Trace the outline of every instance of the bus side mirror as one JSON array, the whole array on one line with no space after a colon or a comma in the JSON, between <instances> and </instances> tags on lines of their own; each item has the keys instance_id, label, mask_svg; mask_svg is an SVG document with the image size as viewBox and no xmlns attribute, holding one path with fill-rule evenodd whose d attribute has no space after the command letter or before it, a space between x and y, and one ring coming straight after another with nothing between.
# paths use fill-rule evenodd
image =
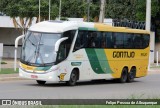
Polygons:
<instances>
[{"instance_id":1,"label":"bus side mirror","mask_svg":"<svg viewBox=\"0 0 160 108\"><path fill-rule=\"evenodd\" d=\"M66 37L59 39L55 44L55 52L58 52L60 44L64 41L68 39L68 37Z\"/></svg>"}]
</instances>

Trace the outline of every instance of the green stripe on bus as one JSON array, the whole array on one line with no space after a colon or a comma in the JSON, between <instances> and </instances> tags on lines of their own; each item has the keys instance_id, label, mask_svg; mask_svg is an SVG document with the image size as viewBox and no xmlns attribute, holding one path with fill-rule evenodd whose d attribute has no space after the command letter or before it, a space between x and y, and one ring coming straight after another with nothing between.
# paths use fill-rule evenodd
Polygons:
<instances>
[{"instance_id":1,"label":"green stripe on bus","mask_svg":"<svg viewBox=\"0 0 160 108\"><path fill-rule=\"evenodd\" d=\"M90 63L92 68L95 73L100 74L105 74L105 73L102 69L99 61L96 53L94 49L85 49Z\"/></svg>"},{"instance_id":2,"label":"green stripe on bus","mask_svg":"<svg viewBox=\"0 0 160 108\"><path fill-rule=\"evenodd\" d=\"M47 66L49 67L38 67L34 70L41 71L45 71L49 70L52 66Z\"/></svg>"},{"instance_id":3,"label":"green stripe on bus","mask_svg":"<svg viewBox=\"0 0 160 108\"><path fill-rule=\"evenodd\" d=\"M77 29L81 30L94 31L99 31L95 28L90 28L84 27L80 27Z\"/></svg>"},{"instance_id":4,"label":"green stripe on bus","mask_svg":"<svg viewBox=\"0 0 160 108\"><path fill-rule=\"evenodd\" d=\"M104 73L109 74L109 73L113 73L109 65L108 60L106 56L106 54L104 50L105 49L95 49L96 54L100 63L101 69L102 69Z\"/></svg>"}]
</instances>

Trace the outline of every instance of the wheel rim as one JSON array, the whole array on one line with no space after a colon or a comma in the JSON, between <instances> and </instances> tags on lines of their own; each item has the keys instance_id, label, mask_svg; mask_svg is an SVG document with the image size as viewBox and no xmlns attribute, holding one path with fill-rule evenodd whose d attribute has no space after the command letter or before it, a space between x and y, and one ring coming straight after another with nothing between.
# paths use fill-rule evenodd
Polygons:
<instances>
[{"instance_id":1,"label":"wheel rim","mask_svg":"<svg viewBox=\"0 0 160 108\"><path fill-rule=\"evenodd\" d=\"M122 76L122 80L125 82L127 79L127 73L124 69Z\"/></svg>"},{"instance_id":2,"label":"wheel rim","mask_svg":"<svg viewBox=\"0 0 160 108\"><path fill-rule=\"evenodd\" d=\"M130 79L134 79L135 77L135 75L136 69L132 69L132 71L130 73Z\"/></svg>"},{"instance_id":3,"label":"wheel rim","mask_svg":"<svg viewBox=\"0 0 160 108\"><path fill-rule=\"evenodd\" d=\"M71 76L71 81L75 83L77 78L76 79L76 74L74 72Z\"/></svg>"},{"instance_id":4,"label":"wheel rim","mask_svg":"<svg viewBox=\"0 0 160 108\"><path fill-rule=\"evenodd\" d=\"M126 82L127 80L127 71L124 69L121 76L121 80L122 82Z\"/></svg>"}]
</instances>

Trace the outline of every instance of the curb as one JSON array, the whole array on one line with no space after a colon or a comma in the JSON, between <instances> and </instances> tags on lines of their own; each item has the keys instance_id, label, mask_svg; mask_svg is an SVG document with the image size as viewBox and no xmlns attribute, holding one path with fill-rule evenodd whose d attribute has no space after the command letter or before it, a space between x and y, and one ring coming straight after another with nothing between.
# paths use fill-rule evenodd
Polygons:
<instances>
[{"instance_id":1,"label":"curb","mask_svg":"<svg viewBox=\"0 0 160 108\"><path fill-rule=\"evenodd\" d=\"M148 73L148 75L160 74L160 71L156 72L158 71L155 72L154 70L150 70Z\"/></svg>"},{"instance_id":2,"label":"curb","mask_svg":"<svg viewBox=\"0 0 160 108\"><path fill-rule=\"evenodd\" d=\"M18 80L27 80L18 76L20 75L18 74L0 74L0 81L5 81Z\"/></svg>"},{"instance_id":3,"label":"curb","mask_svg":"<svg viewBox=\"0 0 160 108\"><path fill-rule=\"evenodd\" d=\"M27 80L19 77L6 77L4 78L0 78L0 81L7 81L20 80Z\"/></svg>"}]
</instances>

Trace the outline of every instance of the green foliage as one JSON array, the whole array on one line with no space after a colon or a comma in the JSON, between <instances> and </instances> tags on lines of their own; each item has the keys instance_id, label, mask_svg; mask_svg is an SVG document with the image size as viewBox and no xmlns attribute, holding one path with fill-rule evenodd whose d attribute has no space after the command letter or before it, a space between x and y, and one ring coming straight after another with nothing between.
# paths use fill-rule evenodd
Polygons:
<instances>
[{"instance_id":1,"label":"green foliage","mask_svg":"<svg viewBox=\"0 0 160 108\"><path fill-rule=\"evenodd\" d=\"M62 0L62 16L65 17L72 17L77 18L75 17L80 18L81 18L85 16L87 16L87 9L88 5L87 0L72 0L66 1L68 0ZM99 4L95 3L97 4L95 4L91 2L90 3L90 16L94 18L95 16L99 16Z\"/></svg>"},{"instance_id":2,"label":"green foliage","mask_svg":"<svg viewBox=\"0 0 160 108\"><path fill-rule=\"evenodd\" d=\"M135 19L135 15L136 11L135 13L136 3L137 3L136 0L107 0L106 11L106 15L104 16L116 19L127 19L131 20Z\"/></svg>"},{"instance_id":3,"label":"green foliage","mask_svg":"<svg viewBox=\"0 0 160 108\"><path fill-rule=\"evenodd\" d=\"M146 12L146 0L137 0L136 12L136 16L137 20L139 20L144 21L145 20ZM152 17L156 17L156 16L160 11L160 1L158 0L151 0L152 6L151 4L152 10L151 9Z\"/></svg>"},{"instance_id":4,"label":"green foliage","mask_svg":"<svg viewBox=\"0 0 160 108\"><path fill-rule=\"evenodd\" d=\"M145 21L146 11L146 0L107 0L106 11L106 17L108 17L116 19L125 19L134 20L141 21ZM152 9L152 17L156 17L160 11L160 1L158 0L151 0L152 6L151 5Z\"/></svg>"},{"instance_id":5,"label":"green foliage","mask_svg":"<svg viewBox=\"0 0 160 108\"><path fill-rule=\"evenodd\" d=\"M39 13L39 0L0 0L0 11L12 17L18 17L18 16L22 18L28 17L29 18L38 17ZM48 19L48 16L49 12L48 14L49 7L48 0L41 0L41 15L42 19ZM58 14L58 4L54 4L52 1L51 8L51 16L54 20Z\"/></svg>"},{"instance_id":6,"label":"green foliage","mask_svg":"<svg viewBox=\"0 0 160 108\"><path fill-rule=\"evenodd\" d=\"M66 17L61 17L61 19L59 20L68 21L68 18Z\"/></svg>"},{"instance_id":7,"label":"green foliage","mask_svg":"<svg viewBox=\"0 0 160 108\"><path fill-rule=\"evenodd\" d=\"M136 20L143 21L145 20L146 8L146 0L106 0L106 6L105 17L108 18L119 19L123 19ZM30 18L34 17L38 17L39 11L39 0L0 0L0 12L2 12L12 17L16 17L19 16L23 18L26 17ZM73 17L78 18L87 17L87 9L88 5L87 0L61 0L62 1L62 5L61 14L62 17ZM100 5L100 0L90 0L90 15L92 22L94 19L94 17L99 17ZM59 9L59 0L51 0L51 19L56 19L54 18L58 17ZM41 0L41 20L47 20L48 18L48 0ZM158 0L151 0L152 4L152 17L157 17L160 12L160 1Z\"/></svg>"},{"instance_id":8,"label":"green foliage","mask_svg":"<svg viewBox=\"0 0 160 108\"><path fill-rule=\"evenodd\" d=\"M39 11L39 0L0 0L0 11L3 12L7 15L12 16L10 17L15 17L19 16L22 18L27 17L31 18L34 17L38 17ZM78 17L83 18L81 17L87 16L87 7L88 5L87 0L72 0L66 1L68 0L62 0L62 4L61 15L63 17ZM41 17L42 21L43 19L47 20L49 15L48 16L49 6L48 0L41 0ZM59 0L51 0L51 19L56 19L54 18L58 17L59 9ZM90 5L90 15L93 19L95 16L99 16L99 9L100 5L99 2L95 2L94 4L91 0Z\"/></svg>"}]
</instances>

